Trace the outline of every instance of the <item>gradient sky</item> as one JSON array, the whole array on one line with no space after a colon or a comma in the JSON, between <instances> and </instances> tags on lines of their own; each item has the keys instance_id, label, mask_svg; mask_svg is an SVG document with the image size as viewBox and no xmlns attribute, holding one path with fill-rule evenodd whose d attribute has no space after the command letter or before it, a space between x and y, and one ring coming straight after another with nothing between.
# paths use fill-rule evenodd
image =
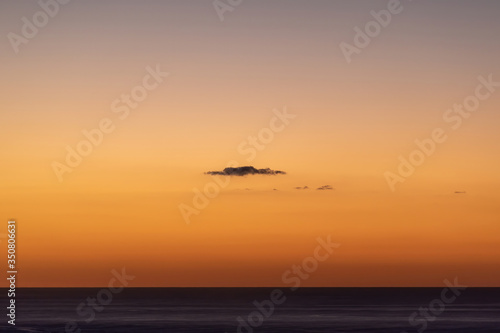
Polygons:
<instances>
[{"instance_id":1,"label":"gradient sky","mask_svg":"<svg viewBox=\"0 0 500 333\"><path fill-rule=\"evenodd\" d=\"M282 286L281 274L313 253L317 237L329 236L342 246L305 281L303 286L441 286L443 280L456 277L467 286L500 286L500 155L500 91L493 94L455 132L442 120L445 111L474 92L480 75L500 80L499 1L402 1L403 11L348 64L338 44L353 43L355 29L373 19L369 11L386 9L388 1L245 0L220 21L211 0L143 1L74 1L64 6L16 55L7 37L10 31L20 35L24 17L31 18L40 8L36 1L9 0L0 2L0 113L2 162L0 166L0 216L18 220L19 287L104 286L110 280L111 270L123 267L137 278L129 286ZM201 189L213 179L203 172L223 169L231 159L243 165L284 170L288 175L236 177L187 225L178 209L180 204L192 205L193 188ZM447 128L448 139L393 193L383 177L386 171L396 172L400 155L407 157L415 148L414 140L428 138L435 127ZM60 183L50 164L65 161L66 146L74 147L84 138L81 131L96 128L102 118L113 119L116 129ZM157 66L171 74L123 121L111 109L112 102L142 82L147 68ZM249 162L238 150L238 145L268 126L275 110L284 110L297 116ZM314 190L327 183L336 189L331 191ZM310 190L294 190L295 186L309 186Z\"/></svg>"}]
</instances>

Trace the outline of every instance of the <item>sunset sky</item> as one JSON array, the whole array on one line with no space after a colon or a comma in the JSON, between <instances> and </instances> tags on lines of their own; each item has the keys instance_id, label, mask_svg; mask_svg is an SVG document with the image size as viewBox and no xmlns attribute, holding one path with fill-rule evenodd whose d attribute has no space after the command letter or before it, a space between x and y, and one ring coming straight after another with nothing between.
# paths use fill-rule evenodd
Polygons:
<instances>
[{"instance_id":1,"label":"sunset sky","mask_svg":"<svg viewBox=\"0 0 500 333\"><path fill-rule=\"evenodd\" d=\"M313 254L319 236L342 244L302 285L307 286L442 286L443 280L456 278L468 286L500 286L500 42L500 1L401 1L400 11L348 64L340 43L354 44L356 26L362 29L375 18L369 12L387 10L389 1L273 0L245 0L220 18L211 0L141 1L77 1L62 5L45 26L15 50L8 34L22 35L24 16L30 21L41 8L36 1L9 0L0 2L0 125L0 215L4 221L13 218L17 220L19 287L73 287L107 286L112 270L124 268L135 277L130 287L225 286L283 286L282 273ZM387 172L397 174L401 156L407 159L417 148L415 141L429 139L437 127L447 136L414 172L391 190L386 178ZM237 165L285 171L285 175L216 176L228 185L218 189L206 208L195 208L193 198L216 180L206 171L222 171L233 160ZM58 177L53 165L66 164L67 148L74 149L86 138L82 132L97 129L105 119L112 128L78 165ZM480 89L489 96L454 129L448 110L475 94L483 77L497 83ZM145 83L155 86L137 106L129 107L120 99ZM187 223L181 211L187 206L196 210ZM260 137L266 138L253 149L250 137ZM330 184L333 190L316 190Z\"/></svg>"}]
</instances>

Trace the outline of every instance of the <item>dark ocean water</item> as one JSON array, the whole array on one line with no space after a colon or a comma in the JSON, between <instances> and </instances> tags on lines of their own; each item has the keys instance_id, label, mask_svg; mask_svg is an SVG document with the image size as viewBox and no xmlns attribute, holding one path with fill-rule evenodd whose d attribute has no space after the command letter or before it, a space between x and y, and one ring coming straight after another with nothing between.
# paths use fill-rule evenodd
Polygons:
<instances>
[{"instance_id":1,"label":"dark ocean water","mask_svg":"<svg viewBox=\"0 0 500 333\"><path fill-rule=\"evenodd\" d=\"M439 307L439 301L433 301L435 314L429 313L427 318L418 314L412 327L408 318L420 308L428 308L432 301L441 299L442 288L302 288L292 292L289 288L280 288L286 298L282 304L274 305L274 311L270 316L270 294L276 288L127 288L113 295L109 303L95 310L95 318L88 322L90 307L82 306L83 316L77 314L77 307L89 297L94 299L99 294L104 303L108 302L100 288L35 289L25 288L16 292L16 329L7 324L6 309L6 289L2 290L3 319L0 325L0 331L37 332L72 332L65 329L67 323L74 321L82 332L239 332L257 332L356 332L385 333L417 332L421 328L421 332L500 333L500 288L467 288L452 302L443 309ZM254 301L264 302L266 315L258 314ZM245 320L246 324L239 324L237 317ZM254 319L253 326L247 323L251 312L250 321Z\"/></svg>"}]
</instances>

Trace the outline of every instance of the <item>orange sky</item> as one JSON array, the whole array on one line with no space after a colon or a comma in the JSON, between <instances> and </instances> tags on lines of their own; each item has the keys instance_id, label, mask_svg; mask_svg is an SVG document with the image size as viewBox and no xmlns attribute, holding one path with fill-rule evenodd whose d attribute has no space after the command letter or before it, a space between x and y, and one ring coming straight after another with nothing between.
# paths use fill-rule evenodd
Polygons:
<instances>
[{"instance_id":1,"label":"orange sky","mask_svg":"<svg viewBox=\"0 0 500 333\"><path fill-rule=\"evenodd\" d=\"M441 286L443 280L456 277L468 286L500 286L500 228L499 123L500 91L494 93L455 131L443 119L444 112L475 92L479 77L491 75L499 82L498 4L489 2L444 1L437 4L427 0L411 4L348 65L338 45L343 41L352 42L355 26L369 22L371 10L385 9L386 1L360 1L356 4L326 1L288 3L259 1L242 4L221 23L210 2L110 1L75 2L67 5L15 55L7 38L0 41L1 92L0 130L0 217L17 219L19 287L106 286L112 270L124 267L136 277L130 286L282 286L282 273L313 254L317 237L330 237L341 246L304 282L304 286ZM198 215L192 215L188 225L179 210L179 204L193 206L194 189L202 189L214 179L203 172L223 169L231 159L241 164L287 171L287 175L233 177ZM428 138L436 127L445 128L448 139L393 192L387 184L384 173L397 171L399 155L406 157L416 148L414 141ZM85 138L81 131L94 129L107 117L115 127L60 183L53 169L53 162L65 163L67 145L74 149ZM141 84L149 66L170 73L124 120L110 107L117 98ZM295 115L250 161L237 147L269 126L277 109ZM39 10L36 4L11 2L0 10L1 33L20 32L23 18ZM336 190L316 191L316 187L331 184ZM308 190L295 190L296 186L309 186Z\"/></svg>"}]
</instances>

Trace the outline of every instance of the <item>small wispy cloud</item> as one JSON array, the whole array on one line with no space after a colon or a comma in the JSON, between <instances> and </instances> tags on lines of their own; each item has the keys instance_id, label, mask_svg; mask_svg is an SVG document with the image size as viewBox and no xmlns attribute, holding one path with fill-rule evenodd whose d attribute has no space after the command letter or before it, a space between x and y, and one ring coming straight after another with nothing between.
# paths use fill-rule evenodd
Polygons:
<instances>
[{"instance_id":1,"label":"small wispy cloud","mask_svg":"<svg viewBox=\"0 0 500 333\"><path fill-rule=\"evenodd\" d=\"M252 166L244 166L242 167L228 167L221 171L209 171L204 173L211 175L234 176L258 175L283 175L287 173L279 170L273 170L269 168L259 169Z\"/></svg>"},{"instance_id":2,"label":"small wispy cloud","mask_svg":"<svg viewBox=\"0 0 500 333\"><path fill-rule=\"evenodd\" d=\"M329 185L324 185L318 188L316 189L319 190L333 190L333 187Z\"/></svg>"},{"instance_id":3,"label":"small wispy cloud","mask_svg":"<svg viewBox=\"0 0 500 333\"><path fill-rule=\"evenodd\" d=\"M309 187L307 186L303 186L305 187L294 187L294 189L301 190L309 189Z\"/></svg>"}]
</instances>

